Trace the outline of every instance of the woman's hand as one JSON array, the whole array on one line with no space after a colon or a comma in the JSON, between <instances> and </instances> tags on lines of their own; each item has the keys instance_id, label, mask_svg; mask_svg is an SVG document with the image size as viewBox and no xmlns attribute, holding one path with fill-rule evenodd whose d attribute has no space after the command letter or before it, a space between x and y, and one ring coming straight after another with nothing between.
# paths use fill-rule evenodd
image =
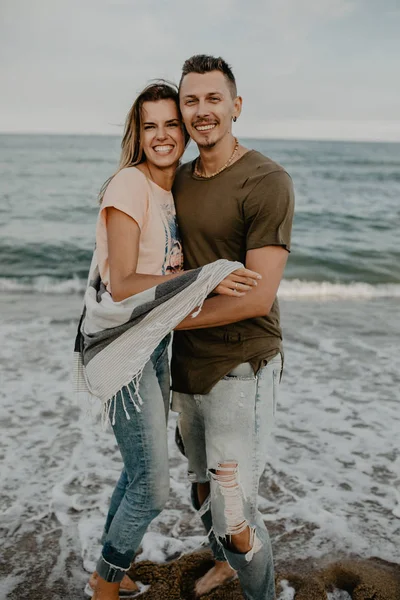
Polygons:
<instances>
[{"instance_id":1,"label":"woman's hand","mask_svg":"<svg viewBox=\"0 0 400 600\"><path fill-rule=\"evenodd\" d=\"M262 278L260 274L245 268L240 268L228 275L212 292L223 295L238 297L244 296L248 292L257 285L257 281Z\"/></svg>"}]
</instances>

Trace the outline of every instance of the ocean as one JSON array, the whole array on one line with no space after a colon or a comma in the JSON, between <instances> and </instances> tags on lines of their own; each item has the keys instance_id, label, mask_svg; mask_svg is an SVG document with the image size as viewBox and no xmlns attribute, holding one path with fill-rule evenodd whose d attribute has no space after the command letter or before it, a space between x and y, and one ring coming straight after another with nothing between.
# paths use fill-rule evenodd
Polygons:
<instances>
[{"instance_id":1,"label":"ocean","mask_svg":"<svg viewBox=\"0 0 400 600\"><path fill-rule=\"evenodd\" d=\"M243 145L255 148L284 165L293 178L297 196L291 255L279 292L285 348L285 367L274 434L260 492L260 507L270 531L277 564L292 559L351 556L374 557L400 562L400 416L399 412L400 268L400 144L259 140L242 140ZM21 597L27 569L40 568L54 585L68 572L77 597L99 551L99 538L109 498L121 464L111 431L104 432L72 396L70 378L72 347L94 240L98 191L118 163L119 137L109 136L0 135L0 398L2 481L0 496L1 545L6 567L0 569L0 597ZM189 505L185 462L175 448L173 438L175 417L172 413L169 424L170 440L171 494L169 504L144 537L141 558L162 562L199 547L205 539L198 519ZM195 157L194 147L189 147L185 159Z\"/></svg>"},{"instance_id":2,"label":"ocean","mask_svg":"<svg viewBox=\"0 0 400 600\"><path fill-rule=\"evenodd\" d=\"M298 142L259 140L242 140L243 143L269 155L285 166L293 178L296 190L296 214L293 237L293 252L288 264L282 293L287 294L340 296L393 296L399 294L400 274L400 250L397 243L400 218L399 192L400 182L400 144L372 144L329 142ZM2 135L0 141L1 201L0 290L33 289L46 292L56 291L60 284L64 290L79 291L79 286L86 278L87 268L94 242L94 225L98 208L96 196L102 183L115 170L119 152L119 138L106 136L42 136ZM192 159L195 155L194 146L190 146L185 158Z\"/></svg>"}]
</instances>

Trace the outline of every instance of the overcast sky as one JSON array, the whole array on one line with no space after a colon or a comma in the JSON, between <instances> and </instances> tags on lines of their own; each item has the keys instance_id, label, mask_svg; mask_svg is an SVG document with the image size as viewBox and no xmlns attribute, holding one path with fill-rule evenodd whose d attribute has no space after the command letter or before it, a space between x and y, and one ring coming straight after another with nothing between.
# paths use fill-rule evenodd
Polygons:
<instances>
[{"instance_id":1,"label":"overcast sky","mask_svg":"<svg viewBox=\"0 0 400 600\"><path fill-rule=\"evenodd\" d=\"M164 77L178 82L182 61L196 53L221 55L232 65L244 103L243 113L234 130L239 136L313 139L400 140L400 0L251 0L67 0L0 0L0 132L121 133L121 126L137 92L152 78Z\"/></svg>"}]
</instances>

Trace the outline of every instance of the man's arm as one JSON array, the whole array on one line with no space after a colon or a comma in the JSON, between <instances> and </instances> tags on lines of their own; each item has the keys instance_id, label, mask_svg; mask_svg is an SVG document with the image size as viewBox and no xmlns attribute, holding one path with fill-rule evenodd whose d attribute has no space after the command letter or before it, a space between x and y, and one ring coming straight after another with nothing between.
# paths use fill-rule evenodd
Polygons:
<instances>
[{"instance_id":1,"label":"man's arm","mask_svg":"<svg viewBox=\"0 0 400 600\"><path fill-rule=\"evenodd\" d=\"M262 275L262 279L258 281L257 286L252 289L242 298L237 298L225 296L217 296L206 300L199 315L193 319L189 314L175 329L180 330L198 329L225 325L251 318L268 315L275 299L288 257L288 252L283 246L266 246L260 248L249 250L246 255L246 267Z\"/></svg>"}]
</instances>

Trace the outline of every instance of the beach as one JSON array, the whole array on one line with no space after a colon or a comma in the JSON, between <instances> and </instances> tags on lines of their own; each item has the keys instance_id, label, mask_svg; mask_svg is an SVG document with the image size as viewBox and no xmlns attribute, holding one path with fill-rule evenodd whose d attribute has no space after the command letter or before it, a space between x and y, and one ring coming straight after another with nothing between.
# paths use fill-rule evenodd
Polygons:
<instances>
[{"instance_id":1,"label":"beach","mask_svg":"<svg viewBox=\"0 0 400 600\"><path fill-rule=\"evenodd\" d=\"M400 600L400 487L399 342L400 254L395 242L399 221L400 145L287 143L262 141L258 148L286 165L294 179L298 202L290 261L279 292L285 348L285 364L274 431L260 489L259 506L270 533L275 557L278 600L311 600ZM117 156L117 139L73 136L7 136L8 151L0 155L3 186L1 208L2 221L0 289L0 402L2 479L0 495L0 599L84 599L83 588L100 552L100 538L111 493L121 467L121 460L111 431L102 432L97 415L99 407L75 399L71 386L72 350L94 235L97 208L95 192L110 173ZM211 561L200 520L190 505L185 461L174 444L176 414L169 418L170 494L168 505L147 531L132 574L143 583L145 600L190 598L194 579ZM207 596L211 598L241 598L236 582Z\"/></svg>"},{"instance_id":2,"label":"beach","mask_svg":"<svg viewBox=\"0 0 400 600\"><path fill-rule=\"evenodd\" d=\"M375 557L399 564L399 461L397 441L399 426L397 391L398 379L396 351L400 324L384 337L379 335L380 323L375 314L392 314L394 323L398 303L387 300L364 301L363 310L347 301L346 337L335 323L343 318L343 306L336 300L306 302L294 299L281 301L286 334L285 372L280 394L279 409L268 464L260 488L260 508L271 534L278 574L296 573L297 560L317 571L316 565L347 559ZM1 497L4 558L0 591L10 590L3 598L31 598L32 575L38 570L38 582L45 580L56 595L58 586L75 598L83 598L81 591L88 573L94 568L109 497L122 464L111 431L103 432L96 418L96 407L78 406L70 390L70 349L80 305L80 296L72 296L66 304L58 294L37 295L33 306L22 294L3 294L1 300L1 361L3 374L1 419L2 425L3 483ZM146 533L139 559L161 563L202 548L205 541L200 521L190 506L185 461L174 445L175 414L171 414L169 429L171 492L167 507ZM319 344L309 331L318 332Z\"/></svg>"}]
</instances>

